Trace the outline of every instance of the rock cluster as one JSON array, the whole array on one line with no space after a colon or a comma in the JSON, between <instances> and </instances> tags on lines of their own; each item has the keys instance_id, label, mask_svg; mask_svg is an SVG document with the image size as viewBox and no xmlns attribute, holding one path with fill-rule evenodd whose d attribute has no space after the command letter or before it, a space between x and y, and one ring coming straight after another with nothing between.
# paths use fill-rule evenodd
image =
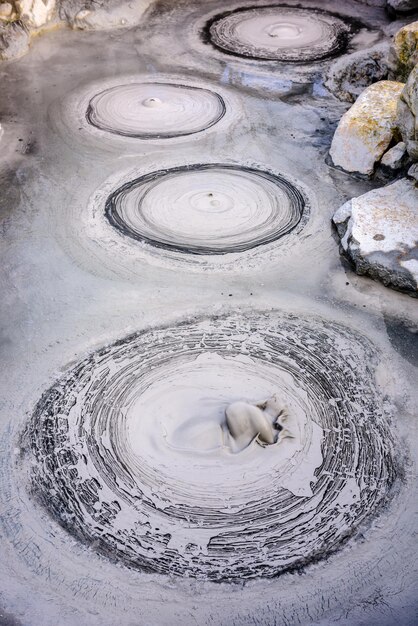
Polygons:
<instances>
[{"instance_id":1,"label":"rock cluster","mask_svg":"<svg viewBox=\"0 0 418 626\"><path fill-rule=\"evenodd\" d=\"M418 60L418 22L416 21L402 27L396 33L391 44L386 41L379 43L368 49L363 49L341 57L330 67L324 85L340 100L353 103L365 88L378 81L389 79L405 82Z\"/></svg>"},{"instance_id":2,"label":"rock cluster","mask_svg":"<svg viewBox=\"0 0 418 626\"><path fill-rule=\"evenodd\" d=\"M407 152L412 161L416 161L418 157L417 113L418 109L418 66L416 62L418 58L418 21L402 28L395 36L391 51L392 59L387 61L393 68L397 69L402 78L406 76L406 84L397 80L384 80L376 82L364 89L353 105L342 117L335 133L330 150L330 155L334 165L348 172L371 176L375 171L378 164L395 171L402 165L406 165L407 161L404 157ZM332 85L334 91L347 99L355 94L350 86L353 82L361 83L361 77L368 79L364 57L352 54L357 57L357 66L348 58L340 62L341 71L338 75L334 67L333 73L328 80L328 86ZM384 48L375 47L374 54L382 56L380 63L383 71L384 59ZM337 75L341 79L337 86ZM394 146L395 142L400 142L400 146Z\"/></svg>"},{"instance_id":3,"label":"rock cluster","mask_svg":"<svg viewBox=\"0 0 418 626\"><path fill-rule=\"evenodd\" d=\"M72 28L81 29L105 29L135 26L140 22L142 16L153 0L10 0L0 3L0 60L8 60L22 56L28 51L31 33L37 33L46 28L67 24Z\"/></svg>"},{"instance_id":4,"label":"rock cluster","mask_svg":"<svg viewBox=\"0 0 418 626\"><path fill-rule=\"evenodd\" d=\"M351 199L336 211L333 220L341 240L342 249L352 262L358 274L364 274L381 281L386 285L417 296L418 270L418 162L418 22L413 22L396 33L388 60L392 75L406 82L382 80L366 88L341 119L334 136L330 150L330 155L334 165L350 173L372 176L378 167L384 175L398 175L409 166L408 176L382 188L371 191L358 198ZM333 87L336 92L335 77Z\"/></svg>"}]
</instances>

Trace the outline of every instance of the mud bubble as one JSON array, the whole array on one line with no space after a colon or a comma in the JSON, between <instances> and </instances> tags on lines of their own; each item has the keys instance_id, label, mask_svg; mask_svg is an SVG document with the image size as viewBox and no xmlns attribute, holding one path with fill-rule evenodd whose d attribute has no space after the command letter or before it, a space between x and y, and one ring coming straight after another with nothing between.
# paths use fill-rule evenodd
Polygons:
<instances>
[{"instance_id":1,"label":"mud bubble","mask_svg":"<svg viewBox=\"0 0 418 626\"><path fill-rule=\"evenodd\" d=\"M188 135L201 132L216 124L225 114L225 102L219 94L211 90L193 86L160 82L146 82L142 83L130 83L113 86L94 95L89 102L86 114L87 121L100 130L126 137L145 139L161 139Z\"/></svg>"},{"instance_id":2,"label":"mud bubble","mask_svg":"<svg viewBox=\"0 0 418 626\"><path fill-rule=\"evenodd\" d=\"M276 241L296 228L303 218L306 203L304 193L282 175L247 167L213 163L190 165L152 172L124 184L108 197L105 210L108 221L124 235L159 248L194 255L221 255L241 252Z\"/></svg>"}]
</instances>

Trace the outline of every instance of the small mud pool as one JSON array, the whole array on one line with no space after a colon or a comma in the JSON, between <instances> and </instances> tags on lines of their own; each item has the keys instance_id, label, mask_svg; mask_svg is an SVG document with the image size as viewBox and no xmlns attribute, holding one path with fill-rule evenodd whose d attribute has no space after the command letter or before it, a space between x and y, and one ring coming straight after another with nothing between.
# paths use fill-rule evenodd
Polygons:
<instances>
[{"instance_id":1,"label":"small mud pool","mask_svg":"<svg viewBox=\"0 0 418 626\"><path fill-rule=\"evenodd\" d=\"M304 194L283 177L260 170L226 164L197 164L154 172L125 184L114 192L106 201L105 212L110 223L124 234L132 238L160 248L189 254L208 255L237 253L276 241L298 226L305 211Z\"/></svg>"},{"instance_id":2,"label":"small mud pool","mask_svg":"<svg viewBox=\"0 0 418 626\"><path fill-rule=\"evenodd\" d=\"M211 42L227 52L256 59L284 61L299 63L315 61L344 52L347 46L350 30L342 20L332 14L317 10L302 9L298 7L274 6L265 6L259 8L239 9L215 20L209 28Z\"/></svg>"},{"instance_id":3,"label":"small mud pool","mask_svg":"<svg viewBox=\"0 0 418 626\"><path fill-rule=\"evenodd\" d=\"M0 214L4 279L2 295L0 446L0 543L2 552L0 618L31 626L183 626L360 625L409 626L415 612L414 499L416 459L416 361L411 342L417 335L418 319L413 299L353 273L341 258L330 218L339 205L380 185L377 181L354 178L327 165L327 157L335 126L347 107L324 88L325 76L336 59L387 40L393 26L383 9L352 0L269 3L179 1L152 4L138 26L99 31L55 30L34 39L26 57L0 65L3 96L0 100ZM274 433L268 442L235 422L237 402L268 413ZM270 414L263 403L274 396L280 409Z\"/></svg>"},{"instance_id":4,"label":"small mud pool","mask_svg":"<svg viewBox=\"0 0 418 626\"><path fill-rule=\"evenodd\" d=\"M220 95L205 89L170 83L147 82L119 85L105 90L93 97L90 101L86 115L88 122L99 129L118 135L143 139L176 137L195 133L209 128L221 119L225 112L225 104Z\"/></svg>"}]
</instances>

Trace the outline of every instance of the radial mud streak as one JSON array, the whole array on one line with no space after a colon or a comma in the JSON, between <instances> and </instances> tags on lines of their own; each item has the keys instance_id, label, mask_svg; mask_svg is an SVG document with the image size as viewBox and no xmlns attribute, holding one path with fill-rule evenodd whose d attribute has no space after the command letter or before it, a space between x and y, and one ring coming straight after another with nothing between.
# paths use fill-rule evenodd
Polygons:
<instances>
[{"instance_id":1,"label":"radial mud streak","mask_svg":"<svg viewBox=\"0 0 418 626\"><path fill-rule=\"evenodd\" d=\"M283 176L248 167L219 164L197 164L153 172L126 183L110 195L106 203L105 212L110 223L125 235L158 248L194 255L218 255L241 252L276 241L293 230L301 221L306 205L303 193Z\"/></svg>"},{"instance_id":2,"label":"radial mud streak","mask_svg":"<svg viewBox=\"0 0 418 626\"><path fill-rule=\"evenodd\" d=\"M309 564L337 549L362 521L387 499L396 476L392 435L372 371L379 355L367 339L344 326L315 317L305 318L270 312L196 320L131 336L95 353L74 367L41 397L24 437L33 465L31 490L66 529L110 558L143 570L205 578L216 581L268 577ZM255 441L245 450L235 455L223 444L222 427L225 406L239 398L253 403L274 392L282 397L299 427L294 438L263 448Z\"/></svg>"},{"instance_id":3,"label":"radial mud streak","mask_svg":"<svg viewBox=\"0 0 418 626\"><path fill-rule=\"evenodd\" d=\"M87 109L86 118L89 123L101 130L121 136L145 139L160 139L184 136L200 132L214 126L225 114L226 109L224 99L218 94L208 89L178 84L155 82L119 84L102 91L91 98Z\"/></svg>"},{"instance_id":4,"label":"radial mud streak","mask_svg":"<svg viewBox=\"0 0 418 626\"><path fill-rule=\"evenodd\" d=\"M338 17L325 11L282 6L264 6L266 7L243 8L215 18L207 27L210 40L214 45L224 51L235 55L262 60L272 60L295 63L306 63L313 62L341 54L346 49L350 28Z\"/></svg>"}]
</instances>

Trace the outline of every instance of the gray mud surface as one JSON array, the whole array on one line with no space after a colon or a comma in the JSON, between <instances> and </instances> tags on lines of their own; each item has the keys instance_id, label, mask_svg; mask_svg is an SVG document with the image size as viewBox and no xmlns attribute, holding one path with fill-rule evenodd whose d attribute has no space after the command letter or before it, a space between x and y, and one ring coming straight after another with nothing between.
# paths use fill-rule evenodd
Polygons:
<instances>
[{"instance_id":1,"label":"gray mud surface","mask_svg":"<svg viewBox=\"0 0 418 626\"><path fill-rule=\"evenodd\" d=\"M347 107L322 86L330 59L300 65L232 56L209 43L206 24L226 11L224 2L189 2L156 4L137 28L104 32L54 31L34 40L26 58L1 64L0 139L1 330L0 497L0 623L33 626L191 625L224 626L287 625L412 626L416 613L414 537L416 533L416 337L418 318L415 300L355 274L341 257L330 217L342 203L379 185L330 168L325 161L336 124ZM188 245L157 245L128 235L110 222L104 211L109 198L155 172L200 169L202 164L223 164L241 172L262 171L287 183L280 196L251 182L242 195L256 200L243 229L259 228L273 213L264 214L264 192L273 209L284 202L291 217L293 189L306 209L296 227L260 245L241 245L242 233L227 235L228 254L213 254L199 229L194 243L186 214L181 235ZM281 477L270 449L250 448L241 473L236 461L224 471L221 457L200 462L190 447L165 451L163 438L145 449L151 419L137 437L134 420L147 407L141 383L145 374L159 392L149 399L150 407L182 406L206 385L211 399L218 384L225 402L264 393L277 375L296 412L308 416L295 463L309 465L300 487L290 466ZM226 114L209 116L210 124L194 133L144 138L113 133L117 116L112 108L103 111L112 133L91 124L86 116L92 97L131 80L180 83L220 94ZM344 53L383 41L390 22L382 9L347 0L337 12L334 2L305 2L367 26L349 40ZM230 227L227 183L222 179L207 202L226 203L225 229ZM171 192L160 176L147 192L163 204ZM160 237L172 242L179 234L168 210ZM220 489L202 488L209 465ZM163 382L175 381L183 395L168 392ZM306 452L322 430L316 456ZM151 221L156 215L143 203L144 216ZM153 451L144 462L137 450ZM254 4L231 3L230 10ZM169 458L178 459L171 475ZM196 245L204 254L190 254Z\"/></svg>"}]
</instances>

